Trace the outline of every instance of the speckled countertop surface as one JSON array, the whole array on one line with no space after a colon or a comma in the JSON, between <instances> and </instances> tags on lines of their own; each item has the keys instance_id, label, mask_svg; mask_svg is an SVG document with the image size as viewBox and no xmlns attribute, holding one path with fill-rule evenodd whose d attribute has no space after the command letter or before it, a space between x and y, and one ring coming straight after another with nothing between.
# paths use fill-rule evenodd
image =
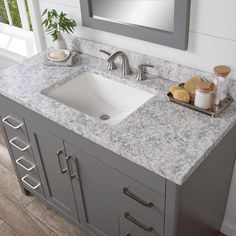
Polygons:
<instances>
[{"instance_id":1,"label":"speckled countertop surface","mask_svg":"<svg viewBox=\"0 0 236 236\"><path fill-rule=\"evenodd\" d=\"M141 166L177 184L182 184L201 163L209 153L225 135L236 124L236 105L235 101L219 118L214 119L207 116L172 103L167 100L166 93L169 86L173 82L156 77L155 79L151 77L145 81L139 82L135 81L135 75L125 78L121 75L120 70L109 72L105 69L107 65L105 61L85 55L80 55L80 64L77 66L64 68L62 67L47 67L42 64L42 55L38 55L31 59L26 60L23 64L16 65L0 72L0 93L51 120L108 149ZM99 74L110 79L153 93L154 97L147 102L119 124L115 126L110 126L99 121L43 95L42 91L59 83L63 83L69 79L73 78L87 71ZM236 97L235 88L232 92L234 97Z\"/></svg>"}]
</instances>

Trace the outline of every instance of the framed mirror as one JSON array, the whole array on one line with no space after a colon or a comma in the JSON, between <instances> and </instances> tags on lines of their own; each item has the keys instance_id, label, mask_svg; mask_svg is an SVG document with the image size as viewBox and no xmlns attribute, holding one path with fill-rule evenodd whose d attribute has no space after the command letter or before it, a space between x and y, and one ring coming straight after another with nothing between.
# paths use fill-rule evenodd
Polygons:
<instances>
[{"instance_id":1,"label":"framed mirror","mask_svg":"<svg viewBox=\"0 0 236 236\"><path fill-rule=\"evenodd\" d=\"M155 43L180 49L186 50L188 45L189 20L190 10L190 0L80 0L83 26L127 36L130 37Z\"/></svg>"}]
</instances>

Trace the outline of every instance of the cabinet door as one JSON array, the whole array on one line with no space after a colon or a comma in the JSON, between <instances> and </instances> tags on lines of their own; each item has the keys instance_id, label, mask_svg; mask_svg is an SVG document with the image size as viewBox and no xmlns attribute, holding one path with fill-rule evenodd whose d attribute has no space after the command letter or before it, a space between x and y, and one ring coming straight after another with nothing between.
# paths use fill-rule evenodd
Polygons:
<instances>
[{"instance_id":1,"label":"cabinet door","mask_svg":"<svg viewBox=\"0 0 236 236\"><path fill-rule=\"evenodd\" d=\"M74 184L80 185L83 198L83 203L85 211L83 218L80 217L80 223L85 227L98 236L115 236L119 235L118 218L118 214L117 210L115 197L114 192L114 185L113 170L109 167L105 165L88 154L74 147L69 144L65 143L65 148L67 155L71 157L71 171L72 175L77 171L78 175L78 179L79 183L74 182Z\"/></svg>"},{"instance_id":2,"label":"cabinet door","mask_svg":"<svg viewBox=\"0 0 236 236\"><path fill-rule=\"evenodd\" d=\"M66 158L63 152L64 148L63 141L55 136L40 128L35 126L29 122L26 122L27 127L31 144L33 151L43 184L45 191L46 199L59 209L75 220L78 220L77 206L76 205L70 176L68 172L68 167L65 158Z\"/></svg>"}]
</instances>

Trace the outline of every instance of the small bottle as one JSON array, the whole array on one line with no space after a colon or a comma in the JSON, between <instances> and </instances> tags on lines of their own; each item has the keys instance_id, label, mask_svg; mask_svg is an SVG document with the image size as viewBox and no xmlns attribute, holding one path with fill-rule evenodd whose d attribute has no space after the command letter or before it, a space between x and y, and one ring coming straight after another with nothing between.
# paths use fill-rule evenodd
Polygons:
<instances>
[{"instance_id":1,"label":"small bottle","mask_svg":"<svg viewBox=\"0 0 236 236\"><path fill-rule=\"evenodd\" d=\"M207 82L204 81L199 84L197 89L196 90L195 96L194 103L195 106L203 109L209 109L212 107L213 101L213 97L215 86L213 83Z\"/></svg>"},{"instance_id":2,"label":"small bottle","mask_svg":"<svg viewBox=\"0 0 236 236\"><path fill-rule=\"evenodd\" d=\"M231 71L231 69L230 68L226 66L221 65L219 66L214 67L214 72L216 76L215 80L214 78L214 83L216 86L216 90L215 105L220 105L221 101L222 101L228 96L229 92L230 82L229 75Z\"/></svg>"}]
</instances>

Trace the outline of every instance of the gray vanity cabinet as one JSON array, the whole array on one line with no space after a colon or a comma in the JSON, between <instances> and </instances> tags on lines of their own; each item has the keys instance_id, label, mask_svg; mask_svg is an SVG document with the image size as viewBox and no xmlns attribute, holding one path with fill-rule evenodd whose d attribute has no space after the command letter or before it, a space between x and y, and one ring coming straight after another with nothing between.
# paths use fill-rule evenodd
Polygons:
<instances>
[{"instance_id":1,"label":"gray vanity cabinet","mask_svg":"<svg viewBox=\"0 0 236 236\"><path fill-rule=\"evenodd\" d=\"M92 157L88 154L80 150L65 142L61 139L50 133L28 122L26 122L30 140L45 191L46 197L47 200L74 220L78 222L95 235L98 236L118 236L118 218L116 210L116 201L114 201L114 189L112 169L103 164Z\"/></svg>"},{"instance_id":2,"label":"gray vanity cabinet","mask_svg":"<svg viewBox=\"0 0 236 236\"><path fill-rule=\"evenodd\" d=\"M40 174L46 197L47 200L70 217L75 220L79 220L77 210L77 208L74 196L73 191L70 175L68 173L68 169L66 161L66 157L64 152L64 148L63 141L59 138L42 129L35 126L29 122L26 122L28 132L31 143L32 148Z\"/></svg>"},{"instance_id":3,"label":"gray vanity cabinet","mask_svg":"<svg viewBox=\"0 0 236 236\"><path fill-rule=\"evenodd\" d=\"M236 135L236 126L228 133L208 156L182 185L178 185L167 180L162 177L143 168L65 128L0 95L0 108L1 124L5 138L22 191L26 194L30 192L37 196L54 209L67 217L91 236L208 236L216 236L220 228L224 214L236 153L235 145Z\"/></svg>"},{"instance_id":4,"label":"gray vanity cabinet","mask_svg":"<svg viewBox=\"0 0 236 236\"><path fill-rule=\"evenodd\" d=\"M108 166L97 160L90 155L71 145L65 142L65 149L68 156L70 157L71 161L69 165L71 164L70 171L72 175L76 176L76 172L78 171L79 180L81 188L85 213L84 218L80 217L80 224L91 231L97 236L118 236L119 234L118 221L117 204L115 192L114 177L114 170ZM76 189L77 185L73 187Z\"/></svg>"}]
</instances>

